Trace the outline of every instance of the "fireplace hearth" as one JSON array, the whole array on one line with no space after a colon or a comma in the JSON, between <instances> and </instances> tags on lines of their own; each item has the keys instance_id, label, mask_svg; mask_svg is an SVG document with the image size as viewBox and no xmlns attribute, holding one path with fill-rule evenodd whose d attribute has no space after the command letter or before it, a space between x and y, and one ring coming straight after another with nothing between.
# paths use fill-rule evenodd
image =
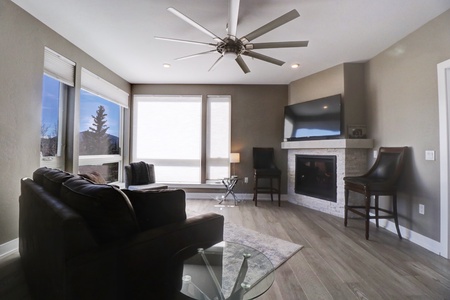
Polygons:
<instances>
[{"instance_id":1,"label":"fireplace hearth","mask_svg":"<svg viewBox=\"0 0 450 300\"><path fill-rule=\"evenodd\" d=\"M332 155L296 155L295 162L295 184L294 189L296 194L307 195L316 198L333 202L337 202L336 165L336 156Z\"/></svg>"}]
</instances>

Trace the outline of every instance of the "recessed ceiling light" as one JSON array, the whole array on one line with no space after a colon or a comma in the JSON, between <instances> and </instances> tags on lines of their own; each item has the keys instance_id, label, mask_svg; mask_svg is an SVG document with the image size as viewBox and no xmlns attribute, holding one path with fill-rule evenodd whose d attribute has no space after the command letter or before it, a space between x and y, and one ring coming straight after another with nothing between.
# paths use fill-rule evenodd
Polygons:
<instances>
[{"instance_id":1,"label":"recessed ceiling light","mask_svg":"<svg viewBox=\"0 0 450 300\"><path fill-rule=\"evenodd\" d=\"M291 68L295 69L298 68L299 68L300 65L297 63L293 64L292 63Z\"/></svg>"},{"instance_id":2,"label":"recessed ceiling light","mask_svg":"<svg viewBox=\"0 0 450 300\"><path fill-rule=\"evenodd\" d=\"M170 64L166 63L164 63L163 66L165 68L169 68L172 66Z\"/></svg>"}]
</instances>

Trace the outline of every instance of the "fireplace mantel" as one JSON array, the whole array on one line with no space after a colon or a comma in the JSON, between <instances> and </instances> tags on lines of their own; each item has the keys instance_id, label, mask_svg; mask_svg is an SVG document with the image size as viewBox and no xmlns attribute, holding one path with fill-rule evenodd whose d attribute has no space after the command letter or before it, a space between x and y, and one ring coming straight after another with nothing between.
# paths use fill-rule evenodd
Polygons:
<instances>
[{"instance_id":1,"label":"fireplace mantel","mask_svg":"<svg viewBox=\"0 0 450 300\"><path fill-rule=\"evenodd\" d=\"M318 140L296 141L286 141L281 143L281 148L289 150L290 149L369 149L373 148L373 139L326 139L324 140Z\"/></svg>"}]
</instances>

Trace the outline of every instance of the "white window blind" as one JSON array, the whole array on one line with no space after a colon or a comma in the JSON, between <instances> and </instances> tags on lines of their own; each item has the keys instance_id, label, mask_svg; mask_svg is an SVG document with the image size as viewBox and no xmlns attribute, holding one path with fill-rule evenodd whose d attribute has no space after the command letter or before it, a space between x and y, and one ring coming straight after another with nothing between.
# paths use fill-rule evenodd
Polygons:
<instances>
[{"instance_id":1,"label":"white window blind","mask_svg":"<svg viewBox=\"0 0 450 300\"><path fill-rule=\"evenodd\" d=\"M70 86L74 87L75 77L75 63L66 58L52 50L46 47L45 46L44 57L44 73L53 78Z\"/></svg>"},{"instance_id":2,"label":"white window blind","mask_svg":"<svg viewBox=\"0 0 450 300\"><path fill-rule=\"evenodd\" d=\"M211 180L224 178L229 176L230 163L229 162L231 135L231 96L208 96L207 101L207 126L206 149L206 179Z\"/></svg>"},{"instance_id":3,"label":"white window blind","mask_svg":"<svg viewBox=\"0 0 450 300\"><path fill-rule=\"evenodd\" d=\"M144 161L155 164L156 181L160 182L177 183L201 183L201 153L202 131L202 96L159 96L135 95L134 99L133 126L133 161Z\"/></svg>"},{"instance_id":4,"label":"white window blind","mask_svg":"<svg viewBox=\"0 0 450 300\"><path fill-rule=\"evenodd\" d=\"M128 101L129 94L105 80L91 72L86 69L82 68L81 75L81 87L85 90L96 95L108 100L112 101L121 106L127 108L129 107L129 99Z\"/></svg>"}]
</instances>

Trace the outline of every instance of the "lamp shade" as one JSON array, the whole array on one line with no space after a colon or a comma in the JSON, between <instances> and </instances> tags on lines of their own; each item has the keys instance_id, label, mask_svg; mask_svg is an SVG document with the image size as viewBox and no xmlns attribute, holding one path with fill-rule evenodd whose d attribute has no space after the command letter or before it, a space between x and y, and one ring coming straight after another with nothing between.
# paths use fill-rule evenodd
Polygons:
<instances>
[{"instance_id":1,"label":"lamp shade","mask_svg":"<svg viewBox=\"0 0 450 300\"><path fill-rule=\"evenodd\" d=\"M240 163L240 153L230 153L230 163Z\"/></svg>"}]
</instances>

